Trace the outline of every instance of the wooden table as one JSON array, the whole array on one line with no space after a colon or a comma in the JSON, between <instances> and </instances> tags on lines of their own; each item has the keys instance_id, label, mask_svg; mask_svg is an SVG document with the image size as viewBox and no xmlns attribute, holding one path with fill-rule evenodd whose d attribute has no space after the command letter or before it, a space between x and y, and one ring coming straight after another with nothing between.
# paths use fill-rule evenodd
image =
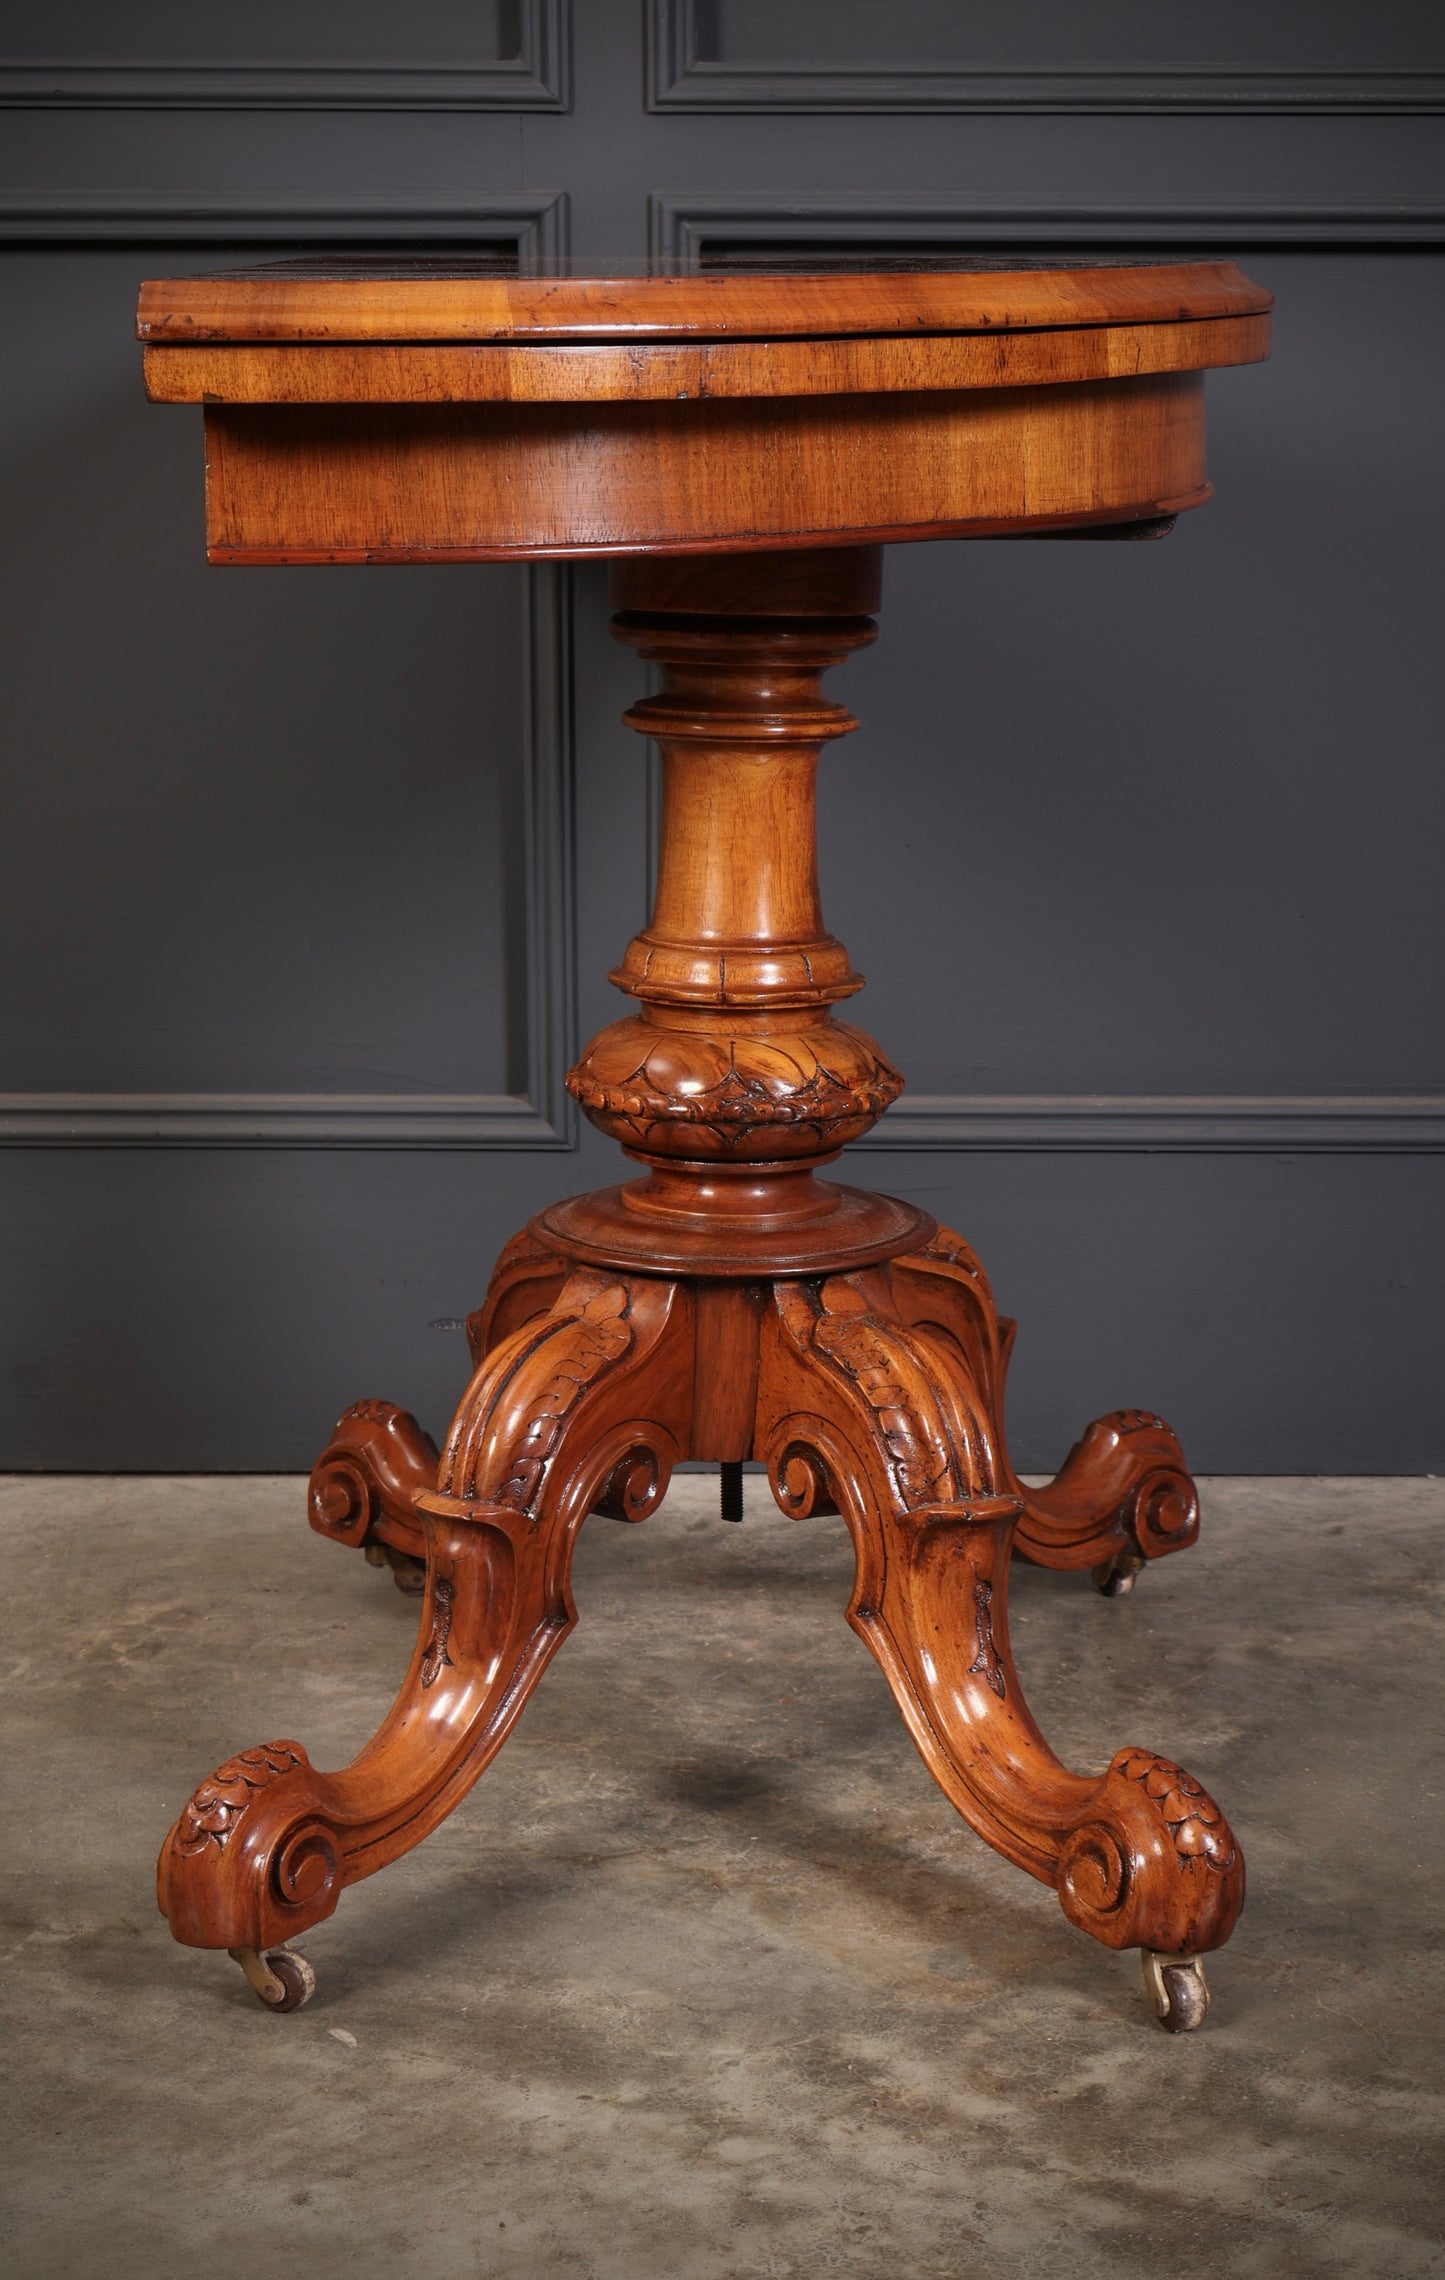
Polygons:
<instances>
[{"instance_id":1,"label":"wooden table","mask_svg":"<svg viewBox=\"0 0 1445 2280\"><path fill-rule=\"evenodd\" d=\"M874 639L884 541L1011 534L1152 537L1205 498L1203 372L1267 354L1269 298L1227 261L525 280L478 268L293 267L145 285L139 326L152 398L206 406L209 558L224 563L423 562L611 556L616 636L661 668L661 689L626 715L664 754L664 832L655 910L611 977L636 1005L590 1043L568 1081L585 1114L644 1168L629 1183L553 1205L507 1245L470 1332L475 1370L441 1453L406 1412L365 1401L342 1417L310 1481L311 1524L421 1585L419 1641L394 1709L351 1766L326 1775L290 1740L240 1752L202 1783L165 1841L159 1898L177 1940L230 1950L272 2009L297 2008L314 1977L283 1942L332 1913L343 1889L417 1844L467 1794L575 1621L568 1574L575 1534L590 1512L645 1519L683 1457L720 1465L724 1516L740 1517L742 1464L759 1459L787 1514L842 1512L858 1556L848 1620L878 1658L927 1765L966 1821L1007 1858L1056 1888L1065 1916L1111 1948L1140 1947L1157 2015L1170 2029L1198 2025L1208 2000L1200 1957L1228 1939L1244 1899L1244 1862L1220 1810L1182 1769L1145 1748L1123 1747L1101 1774L1066 1771L1031 1720L1009 1650L1006 1583L1012 1552L1123 1591L1145 1563L1195 1540L1198 1502L1174 1433L1152 1413L1125 1410L1091 1424L1048 1489L1024 1487L1004 1447L1002 1386L1012 1333L968 1244L912 1207L817 1176L896 1099L903 1081L877 1045L834 1010L862 985L819 908L813 795L820 748L856 725L819 687L822 673Z\"/></svg>"}]
</instances>

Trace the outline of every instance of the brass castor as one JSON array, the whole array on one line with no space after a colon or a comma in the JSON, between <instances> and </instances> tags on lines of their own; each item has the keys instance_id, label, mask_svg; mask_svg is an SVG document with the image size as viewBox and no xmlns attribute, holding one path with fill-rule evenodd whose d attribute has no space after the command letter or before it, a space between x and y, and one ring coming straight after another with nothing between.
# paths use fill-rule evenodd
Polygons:
<instances>
[{"instance_id":1,"label":"brass castor","mask_svg":"<svg viewBox=\"0 0 1445 2280\"><path fill-rule=\"evenodd\" d=\"M306 1959L282 1946L263 1953L251 1948L230 1948L227 1952L240 1967L263 2005L269 2010L280 2013L298 2010L308 2003L316 1990L315 1970Z\"/></svg>"},{"instance_id":2,"label":"brass castor","mask_svg":"<svg viewBox=\"0 0 1445 2280\"><path fill-rule=\"evenodd\" d=\"M1122 1548L1091 1571L1091 1579L1097 1589L1105 1596L1121 1596L1132 1591L1137 1576L1146 1564L1143 1555L1131 1548Z\"/></svg>"},{"instance_id":3,"label":"brass castor","mask_svg":"<svg viewBox=\"0 0 1445 2280\"><path fill-rule=\"evenodd\" d=\"M1194 2031L1202 2024L1209 2007L1210 1998L1201 1955L1169 1955L1145 1948L1140 1950L1143 1981L1160 2025L1170 2033Z\"/></svg>"}]
</instances>

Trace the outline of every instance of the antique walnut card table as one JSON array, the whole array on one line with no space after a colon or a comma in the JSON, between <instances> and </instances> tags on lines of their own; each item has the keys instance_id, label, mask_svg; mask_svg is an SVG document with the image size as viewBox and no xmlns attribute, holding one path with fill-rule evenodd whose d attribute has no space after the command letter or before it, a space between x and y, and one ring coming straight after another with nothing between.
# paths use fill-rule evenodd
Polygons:
<instances>
[{"instance_id":1,"label":"antique walnut card table","mask_svg":"<svg viewBox=\"0 0 1445 2280\"><path fill-rule=\"evenodd\" d=\"M177 1940L230 1950L268 2006L295 2009L314 1982L285 1940L333 1913L343 1889L417 1844L454 1808L498 1749L575 1617L568 1579L574 1537L589 1513L645 1519L684 1457L720 1465L724 1516L740 1517L741 1465L759 1460L785 1513L842 1512L857 1551L849 1621L880 1662L925 1762L966 1821L1005 1857L1056 1888L1065 1916L1111 1948L1140 1947L1156 2013L1170 2029L1196 2026L1208 2001L1200 1958L1227 1940L1244 1901L1244 1862L1221 1811L1183 1769L1146 1748L1123 1747L1101 1773L1067 1771L1032 1722L1009 1649L1006 1582L1012 1553L1124 1590L1142 1565L1195 1539L1198 1503L1174 1433L1154 1414L1126 1410L1091 1424L1047 1489L1022 1485L1004 1447L1002 1388L1011 1335L969 1245L908 1205L818 1177L897 1097L903 1081L876 1044L835 1010L862 985L818 902L813 795L819 751L856 724L819 689L822 673L874 639L883 542L1008 535L1152 536L1205 499L1203 372L1267 355L1269 298L1229 263L1196 261L540 279L469 266L302 266L145 285L138 322L152 398L206 407L209 558L220 563L398 563L611 556L615 635L661 669L661 689L626 716L664 755L664 832L654 913L611 976L635 1006L591 1042L568 1081L584 1112L643 1168L626 1184L553 1205L506 1246L470 1331L475 1370L441 1452L407 1413L368 1399L342 1417L310 1480L311 1524L422 1588L418 1644L394 1708L351 1766L325 1774L289 1739L242 1751L201 1784L165 1841L159 1899Z\"/></svg>"}]
</instances>

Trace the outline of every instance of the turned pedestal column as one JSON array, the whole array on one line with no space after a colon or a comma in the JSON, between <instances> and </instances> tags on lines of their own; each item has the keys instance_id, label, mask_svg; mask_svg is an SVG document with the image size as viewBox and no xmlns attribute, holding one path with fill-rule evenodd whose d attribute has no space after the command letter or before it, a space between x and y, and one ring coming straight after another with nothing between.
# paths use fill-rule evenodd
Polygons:
<instances>
[{"instance_id":1,"label":"turned pedestal column","mask_svg":"<svg viewBox=\"0 0 1445 2280\"><path fill-rule=\"evenodd\" d=\"M821 751L857 725L849 711L821 695L820 675L875 638L882 550L833 550L708 564L644 563L613 571L614 635L662 669L663 688L624 717L659 743L663 767L663 829L655 908L649 926L631 942L611 978L639 1007L593 1040L567 1083L589 1119L652 1169L647 1179L553 1207L538 1223L544 1236L599 1264L737 1277L860 1266L905 1249L932 1225L910 1207L817 1179L817 1170L873 1125L904 1085L875 1042L832 1010L863 987L843 945L823 926L816 858L816 775Z\"/></svg>"}]
</instances>

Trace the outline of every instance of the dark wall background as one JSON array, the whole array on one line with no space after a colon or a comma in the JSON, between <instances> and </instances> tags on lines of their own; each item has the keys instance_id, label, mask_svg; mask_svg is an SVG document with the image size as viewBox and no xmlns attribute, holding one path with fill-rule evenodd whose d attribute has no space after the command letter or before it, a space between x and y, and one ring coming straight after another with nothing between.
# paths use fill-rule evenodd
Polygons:
<instances>
[{"instance_id":1,"label":"dark wall background","mask_svg":"<svg viewBox=\"0 0 1445 2280\"><path fill-rule=\"evenodd\" d=\"M1173 248L1233 252L1280 297L1272 364L1210 379L1214 503L1161 546L931 545L891 552L881 644L836 680L865 725L826 762L822 856L828 912L872 980L859 1015L903 1062L913 1086L852 1167L965 1228L1020 1322L1013 1437L1025 1465L1051 1466L1089 1415L1135 1401L1169 1414L1200 1469L1427 1471L1445 1461L1441 1401L1440 704L1445 16L1418 6L1152 8L1046 5L634 0L424 0L249 8L243 26L155 0L116 12L72 3L10 16L0 57L6 809L3 1225L7 1275L1 1464L63 1468L304 1467L347 1401L380 1392L442 1427L464 1372L461 1325L506 1234L553 1195L615 1177L616 1152L571 1119L561 1080L576 1039L616 1010L602 973L646 909L650 824L644 748L618 722L637 668L608 642L601 570L207 571L202 560L200 418L144 403L131 325L138 280L301 249L485 245L535 267L567 242L584 263L656 249L689 261L853 246Z\"/></svg>"}]
</instances>

